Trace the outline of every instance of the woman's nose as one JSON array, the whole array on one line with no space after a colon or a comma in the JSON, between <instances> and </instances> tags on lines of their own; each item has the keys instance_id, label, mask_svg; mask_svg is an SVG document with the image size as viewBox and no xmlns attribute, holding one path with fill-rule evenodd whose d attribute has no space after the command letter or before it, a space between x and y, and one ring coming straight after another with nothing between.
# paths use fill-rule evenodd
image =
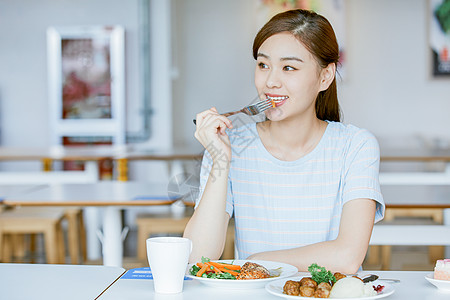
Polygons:
<instances>
[{"instance_id":1,"label":"woman's nose","mask_svg":"<svg viewBox=\"0 0 450 300\"><path fill-rule=\"evenodd\" d=\"M266 82L267 87L270 88L277 88L281 87L281 82L279 77L276 71L271 71L268 75Z\"/></svg>"}]
</instances>

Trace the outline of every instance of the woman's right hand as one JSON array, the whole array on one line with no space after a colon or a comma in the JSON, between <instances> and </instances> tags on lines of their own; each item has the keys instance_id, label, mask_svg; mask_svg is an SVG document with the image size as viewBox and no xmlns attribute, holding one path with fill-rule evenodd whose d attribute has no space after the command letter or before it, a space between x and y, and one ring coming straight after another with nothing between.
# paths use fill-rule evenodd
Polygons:
<instances>
[{"instance_id":1,"label":"woman's right hand","mask_svg":"<svg viewBox=\"0 0 450 300\"><path fill-rule=\"evenodd\" d=\"M231 148L229 138L225 130L229 128L230 130L233 126L231 121L226 117L220 115L215 107L197 114L196 119L196 130L194 136L205 148L211 156L214 163L225 160L228 164L231 160Z\"/></svg>"}]
</instances>

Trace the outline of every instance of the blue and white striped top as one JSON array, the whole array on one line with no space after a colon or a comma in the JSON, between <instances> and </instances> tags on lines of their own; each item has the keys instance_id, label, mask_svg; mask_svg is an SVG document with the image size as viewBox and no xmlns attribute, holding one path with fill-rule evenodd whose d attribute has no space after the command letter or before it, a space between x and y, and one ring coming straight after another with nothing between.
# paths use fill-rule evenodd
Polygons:
<instances>
[{"instance_id":1,"label":"blue and white striped top","mask_svg":"<svg viewBox=\"0 0 450 300\"><path fill-rule=\"evenodd\" d=\"M228 131L232 148L232 158L229 175L226 211L230 216L234 216L236 225L236 246L241 260L255 253L293 248L337 238L343 205L352 199L367 198L375 200L377 204L375 223L384 217L384 203L379 184L379 169L380 153L377 139L366 130L336 122L328 122L327 128L321 140L314 150L296 161L282 161L272 156L263 145L259 137L255 123L245 125ZM211 168L212 161L209 153L205 150L200 177L200 191L197 205L200 200Z\"/></svg>"}]
</instances>

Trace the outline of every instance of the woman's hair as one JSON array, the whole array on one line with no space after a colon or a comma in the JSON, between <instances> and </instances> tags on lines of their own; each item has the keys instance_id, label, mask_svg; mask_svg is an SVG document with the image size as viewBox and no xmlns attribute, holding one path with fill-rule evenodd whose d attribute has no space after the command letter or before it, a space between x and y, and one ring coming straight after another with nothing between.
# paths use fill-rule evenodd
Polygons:
<instances>
[{"instance_id":1,"label":"woman's hair","mask_svg":"<svg viewBox=\"0 0 450 300\"><path fill-rule=\"evenodd\" d=\"M331 63L338 64L339 56L339 48L333 28L326 18L312 11L297 9L283 12L276 15L260 29L254 40L253 47L253 57L257 60L257 54L260 47L266 39L278 33L284 32L288 32L294 35L316 59L320 67L325 68ZM321 120L340 121L340 109L337 96L336 77L327 90L319 92L315 104L316 116Z\"/></svg>"}]
</instances>

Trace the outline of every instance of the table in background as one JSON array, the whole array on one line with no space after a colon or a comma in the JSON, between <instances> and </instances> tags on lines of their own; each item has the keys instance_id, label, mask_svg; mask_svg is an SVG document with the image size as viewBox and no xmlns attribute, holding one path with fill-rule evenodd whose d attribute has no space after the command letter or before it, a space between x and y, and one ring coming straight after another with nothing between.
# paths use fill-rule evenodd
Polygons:
<instances>
[{"instance_id":1,"label":"table in background","mask_svg":"<svg viewBox=\"0 0 450 300\"><path fill-rule=\"evenodd\" d=\"M8 197L3 200L3 204L14 206L65 206L88 207L101 207L103 211L103 234L102 238L103 260L103 264L107 266L122 266L123 252L123 245L122 226L120 209L124 207L135 206L146 206L169 205L180 199L181 196L168 198L167 193L167 186L161 184L157 184L146 182L130 182L108 181L101 181L101 182L89 184L61 184L49 185L43 188L24 194Z\"/></svg>"},{"instance_id":2,"label":"table in background","mask_svg":"<svg viewBox=\"0 0 450 300\"><path fill-rule=\"evenodd\" d=\"M81 161L86 162L85 173L91 181L93 175L98 177L98 162L104 160L114 160L116 163L117 175L117 179L121 181L128 181L128 162L140 160L155 161L163 161L167 162L170 174L171 165L175 161L186 161L201 160L203 152L202 149L188 147L169 149L150 149L134 148L128 145L122 146L94 145L96 146L57 146L45 148L11 147L0 147L0 161L42 161L42 171L48 171L52 170L52 163L57 160L62 161ZM72 180L83 180L83 178L75 177L75 175L82 174L79 170L77 174L72 175ZM37 176L37 172L27 173L31 176ZM9 172L7 174L16 176L18 174ZM49 177L53 174L46 174L45 176ZM58 181L58 178L53 176L54 180ZM26 172L19 175L26 175ZM69 175L69 173L59 173L64 174Z\"/></svg>"},{"instance_id":3,"label":"table in background","mask_svg":"<svg viewBox=\"0 0 450 300\"><path fill-rule=\"evenodd\" d=\"M371 245L391 246L398 245L404 245L429 246L433 245L446 246L447 257L450 244L450 225L447 221L440 225L397 224L386 222L382 222L374 226L370 242ZM427 209L430 216L432 211L436 211L440 212L450 208L450 185L416 185L406 186L401 184L399 185L385 185L381 187L386 206L386 216L390 210L402 210L402 214L407 215L408 210ZM384 268L389 266L390 256L390 248L384 247L382 258ZM372 248L370 261L376 261L379 254L379 248Z\"/></svg>"},{"instance_id":4,"label":"table in background","mask_svg":"<svg viewBox=\"0 0 450 300\"><path fill-rule=\"evenodd\" d=\"M182 300L213 299L217 300L244 299L275 300L281 298L268 293L264 288L259 289L241 290L232 290L228 289L212 288L201 283L195 280L186 280L184 283L184 288L183 292L179 294L167 295L154 293L153 280L147 279L121 279L118 280L101 295L99 299L102 300L130 299L139 300L149 299ZM395 290L394 294L385 299L394 300L440 300L449 299L449 293L442 292L435 287L425 279L425 275L432 272L404 271L365 271L365 273L377 274L382 278L391 278L400 279L401 283L391 283ZM127 277L125 273L122 277ZM307 275L308 273L300 273Z\"/></svg>"},{"instance_id":5,"label":"table in background","mask_svg":"<svg viewBox=\"0 0 450 300\"><path fill-rule=\"evenodd\" d=\"M95 299L117 279L123 274L125 270L119 267L113 267L80 265L18 264L0 264L0 298L9 300L42 299L50 300L57 299L73 300L88 299Z\"/></svg>"}]
</instances>

